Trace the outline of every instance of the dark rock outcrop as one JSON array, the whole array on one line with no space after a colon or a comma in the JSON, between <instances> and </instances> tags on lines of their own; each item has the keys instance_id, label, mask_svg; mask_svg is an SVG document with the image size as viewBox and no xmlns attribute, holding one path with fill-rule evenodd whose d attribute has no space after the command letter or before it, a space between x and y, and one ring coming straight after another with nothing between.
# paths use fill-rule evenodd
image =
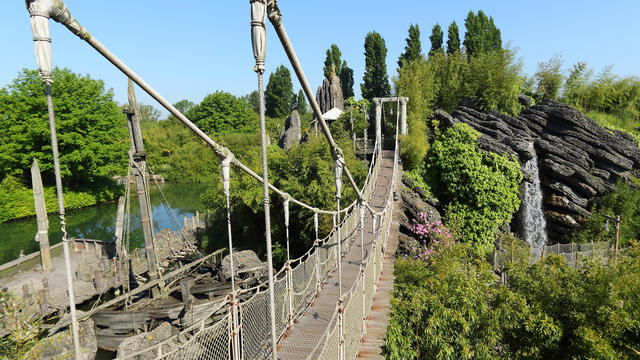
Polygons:
<instances>
[{"instance_id":1,"label":"dark rock outcrop","mask_svg":"<svg viewBox=\"0 0 640 360\"><path fill-rule=\"evenodd\" d=\"M316 95L316 101L318 102L320 109L323 114L334 108L344 110L344 98L339 77L336 74L334 68L329 79L323 79L322 86L318 88Z\"/></svg>"},{"instance_id":2,"label":"dark rock outcrop","mask_svg":"<svg viewBox=\"0 0 640 360\"><path fill-rule=\"evenodd\" d=\"M284 126L281 131L280 136L278 143L278 146L283 149L288 150L294 145L300 144L302 138L301 121L299 114L297 110L292 110L291 114L286 120Z\"/></svg>"},{"instance_id":3,"label":"dark rock outcrop","mask_svg":"<svg viewBox=\"0 0 640 360\"><path fill-rule=\"evenodd\" d=\"M449 126L458 122L466 123L483 135L477 140L482 149L502 154L507 153L515 156L523 169L526 162L537 156L544 199L544 207L550 243L557 242L574 229L580 226L580 218L588 215L594 199L615 187L616 183L619 179L627 179L631 173L640 169L640 150L632 137L625 133L609 130L601 127L576 109L552 100L548 100L524 109L518 117L512 117L492 112L484 113L467 106L461 106L449 116L439 110L435 115L442 125ZM531 181L532 174L524 174L525 181ZM513 224L512 228L517 228L517 224Z\"/></svg>"},{"instance_id":4,"label":"dark rock outcrop","mask_svg":"<svg viewBox=\"0 0 640 360\"><path fill-rule=\"evenodd\" d=\"M429 196L425 196L424 190L418 187L415 187L410 179L404 178L403 181L404 185L400 191L402 213L400 217L400 232L407 235L411 236L411 232L409 229L409 225L411 225L414 219L418 218L419 214L423 212L427 215L427 221L430 222L441 221L441 216L437 208L437 204L435 199Z\"/></svg>"}]
</instances>

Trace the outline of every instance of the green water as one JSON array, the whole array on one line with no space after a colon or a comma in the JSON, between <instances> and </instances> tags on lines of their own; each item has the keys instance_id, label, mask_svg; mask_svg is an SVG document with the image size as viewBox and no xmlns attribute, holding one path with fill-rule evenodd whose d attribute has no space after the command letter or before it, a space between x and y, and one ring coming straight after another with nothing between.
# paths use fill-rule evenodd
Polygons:
<instances>
[{"instance_id":1,"label":"green water","mask_svg":"<svg viewBox=\"0 0 640 360\"><path fill-rule=\"evenodd\" d=\"M182 226L184 216L192 217L196 210L203 210L200 201L200 194L206 189L208 185L194 184L166 184L160 185L170 207L163 206L159 191L153 185L150 195L154 227L157 232L163 229L177 230L175 222L169 214L173 213ZM68 212L66 217L68 237L107 240L114 240L117 206L117 202L114 202ZM0 264L16 259L22 250L25 255L39 250L39 245L34 239L37 232L37 225L35 217L0 224ZM142 247L144 242L140 219L138 200L133 189L131 198L130 237L131 246ZM49 240L51 245L61 242L62 234L60 230L60 222L58 214L49 214Z\"/></svg>"}]
</instances>

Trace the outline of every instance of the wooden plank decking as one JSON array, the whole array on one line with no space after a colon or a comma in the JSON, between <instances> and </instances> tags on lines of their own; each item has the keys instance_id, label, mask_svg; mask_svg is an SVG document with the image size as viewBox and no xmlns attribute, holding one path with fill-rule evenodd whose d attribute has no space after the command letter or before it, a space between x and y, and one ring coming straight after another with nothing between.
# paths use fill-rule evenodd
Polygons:
<instances>
[{"instance_id":1,"label":"wooden plank decking","mask_svg":"<svg viewBox=\"0 0 640 360\"><path fill-rule=\"evenodd\" d=\"M322 344L318 345L328 326L333 327L338 319L333 318L339 296L338 279L337 269L333 271L328 281L304 313L296 321L293 327L287 331L278 344L278 358L295 360L318 357L322 349ZM387 312L377 308L389 300L389 295L384 292L393 287L393 278L389 279L385 272L393 272L393 254L397 241L397 219L394 213L391 237L389 241L387 254L392 254L385 256L384 266L376 300L373 305L372 319L377 321ZM383 209L391 190L393 167L393 151L384 150L382 154L382 161L378 181L369 202L372 207L379 211ZM361 254L360 232L356 231L353 235L351 245L342 259L342 293L346 294L359 277ZM372 249L373 234L371 217L369 213L365 218L364 251L366 257ZM371 325L370 335L366 340L374 345L373 337L382 342L386 328L382 323L374 323L370 321Z\"/></svg>"}]
</instances>

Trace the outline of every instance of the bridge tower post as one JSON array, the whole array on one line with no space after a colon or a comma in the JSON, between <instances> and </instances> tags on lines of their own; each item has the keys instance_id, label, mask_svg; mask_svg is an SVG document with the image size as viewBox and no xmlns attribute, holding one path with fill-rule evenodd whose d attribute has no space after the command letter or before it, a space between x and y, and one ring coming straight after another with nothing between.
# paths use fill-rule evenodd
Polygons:
<instances>
[{"instance_id":1,"label":"bridge tower post","mask_svg":"<svg viewBox=\"0 0 640 360\"><path fill-rule=\"evenodd\" d=\"M131 169L136 181L136 185L141 216L142 227L144 238L146 256L150 281L156 280L158 276L157 260L156 255L153 237L153 229L152 225L150 204L147 200L146 165L146 158L147 154L144 149L139 120L134 108L133 104L127 106L123 109L123 113L127 115L127 120L130 125L131 133L131 141L135 150L131 156L132 158ZM153 293L154 297L157 295L157 288L154 287Z\"/></svg>"},{"instance_id":2,"label":"bridge tower post","mask_svg":"<svg viewBox=\"0 0 640 360\"><path fill-rule=\"evenodd\" d=\"M382 99L380 98L373 98L375 105L376 118L375 119L375 134L376 138L374 142L374 144L377 139L378 143L378 146L381 150L382 142ZM375 152L379 149L374 149Z\"/></svg>"},{"instance_id":3,"label":"bridge tower post","mask_svg":"<svg viewBox=\"0 0 640 360\"><path fill-rule=\"evenodd\" d=\"M408 133L407 120L407 103L409 99L406 97L402 97L401 100L401 117L400 122L401 120L401 126L400 130L401 135L407 135Z\"/></svg>"}]
</instances>

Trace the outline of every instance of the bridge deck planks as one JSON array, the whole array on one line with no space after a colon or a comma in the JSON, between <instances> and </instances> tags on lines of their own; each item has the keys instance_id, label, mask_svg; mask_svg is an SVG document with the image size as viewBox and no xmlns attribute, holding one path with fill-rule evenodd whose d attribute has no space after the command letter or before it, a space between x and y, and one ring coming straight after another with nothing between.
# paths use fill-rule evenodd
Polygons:
<instances>
[{"instance_id":1,"label":"bridge deck planks","mask_svg":"<svg viewBox=\"0 0 640 360\"><path fill-rule=\"evenodd\" d=\"M306 311L297 319L292 328L287 331L278 344L278 358L296 360L309 358L317 358L320 354L321 346L317 346L328 326L335 327L337 319L332 319L339 298L338 279L338 273L336 269ZM355 231L350 247L342 260L342 294L347 294L357 279L360 268L361 252L360 231ZM388 197L391 186L393 167L393 151L384 150L381 157L382 161L378 181L369 202L372 207L379 211L383 209ZM364 247L365 257L371 252L373 238L371 217L369 213L365 218ZM381 302L388 301L389 296L384 294L385 289L393 287L393 278L389 283L384 274L375 299ZM382 323L371 323L369 331L378 339L383 339L387 327ZM387 254L393 254L395 248L394 241L397 242L397 233L392 232L397 228L397 219L394 221L388 247ZM390 266L393 273L393 263L389 264L386 256L384 262L383 275ZM380 317L374 305L373 319Z\"/></svg>"}]
</instances>

